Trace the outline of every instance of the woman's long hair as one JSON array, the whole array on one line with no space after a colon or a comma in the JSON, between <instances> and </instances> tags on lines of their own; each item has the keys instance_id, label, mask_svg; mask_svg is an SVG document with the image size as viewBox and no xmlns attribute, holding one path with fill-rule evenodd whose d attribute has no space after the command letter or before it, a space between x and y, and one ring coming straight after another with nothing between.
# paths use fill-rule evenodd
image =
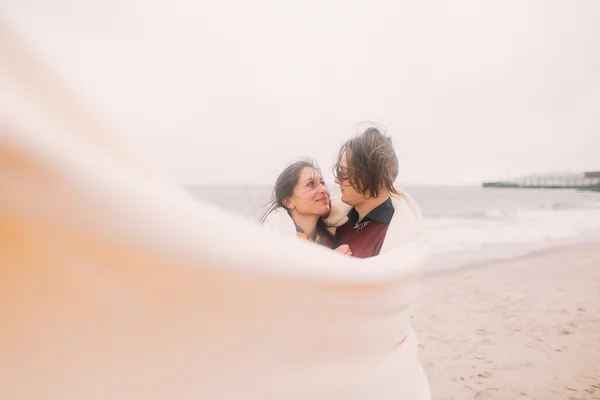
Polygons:
<instances>
[{"instance_id":1,"label":"woman's long hair","mask_svg":"<svg viewBox=\"0 0 600 400\"><path fill-rule=\"evenodd\" d=\"M298 182L303 169L309 167L321 173L321 171L316 162L309 158L305 158L303 159L289 164L279 175L274 186L271 200L267 205L267 209L261 218L261 222L262 224L270 213L277 208L282 207L289 211L283 202L288 198L293 195L293 192Z\"/></svg>"}]
</instances>

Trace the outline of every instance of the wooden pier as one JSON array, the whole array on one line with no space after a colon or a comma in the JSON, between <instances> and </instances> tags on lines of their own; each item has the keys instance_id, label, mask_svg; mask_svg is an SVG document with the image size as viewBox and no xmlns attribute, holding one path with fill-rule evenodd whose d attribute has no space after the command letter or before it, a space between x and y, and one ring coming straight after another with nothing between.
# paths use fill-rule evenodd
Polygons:
<instances>
[{"instance_id":1,"label":"wooden pier","mask_svg":"<svg viewBox=\"0 0 600 400\"><path fill-rule=\"evenodd\" d=\"M481 183L483 187L492 188L512 188L535 189L567 189L590 190L595 190L600 191L600 171L589 171L581 174L573 175L566 175L530 176L514 180L500 181L490 181Z\"/></svg>"}]
</instances>

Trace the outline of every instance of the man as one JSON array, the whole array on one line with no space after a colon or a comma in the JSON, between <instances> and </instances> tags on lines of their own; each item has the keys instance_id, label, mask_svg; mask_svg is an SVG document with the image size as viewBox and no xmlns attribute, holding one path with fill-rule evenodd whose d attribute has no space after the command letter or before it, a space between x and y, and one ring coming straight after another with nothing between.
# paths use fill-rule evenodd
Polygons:
<instances>
[{"instance_id":1,"label":"man","mask_svg":"<svg viewBox=\"0 0 600 400\"><path fill-rule=\"evenodd\" d=\"M333 223L336 227L336 238L339 243L348 244L354 257L365 258L372 257L406 243L421 233L420 225L421 213L419 208L409 195L395 188L394 183L398 175L398 159L389 136L382 134L378 128L370 127L360 135L349 140L341 146L334 171L335 181L340 187L341 201L348 206L341 205L339 209L348 211L344 219Z\"/></svg>"},{"instance_id":2,"label":"man","mask_svg":"<svg viewBox=\"0 0 600 400\"><path fill-rule=\"evenodd\" d=\"M418 341L409 323L423 260L414 263L408 262L401 257L412 254L416 248L423 248L424 237L421 225L421 213L419 207L409 195L393 186L398 174L398 158L393 148L391 138L381 133L379 129L371 127L358 136L349 140L341 146L334 171L335 181L340 186L341 198L331 199L332 206L326 225L336 228L336 238L340 244L348 244L354 257L367 258L381 255L380 264L374 263L369 266L402 275L407 281L406 285L394 289L396 296L403 296L405 314L403 316L408 326L405 336L399 340L398 357L406 360L408 367L398 374L409 383L405 388L412 391L409 398L420 399L431 399L428 381L418 358ZM399 329L398 336L403 335Z\"/></svg>"}]
</instances>

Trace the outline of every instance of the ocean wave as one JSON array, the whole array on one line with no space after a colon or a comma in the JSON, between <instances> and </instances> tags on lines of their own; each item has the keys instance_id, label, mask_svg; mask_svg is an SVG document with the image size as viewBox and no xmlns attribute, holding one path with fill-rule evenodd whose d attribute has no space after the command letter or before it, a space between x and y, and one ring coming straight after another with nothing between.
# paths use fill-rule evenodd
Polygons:
<instances>
[{"instance_id":1,"label":"ocean wave","mask_svg":"<svg viewBox=\"0 0 600 400\"><path fill-rule=\"evenodd\" d=\"M574 237L580 235L600 229L600 210L566 209L532 209L520 210L513 214L511 218L486 217L482 218L425 218L425 225L431 239L432 249L435 254L441 254L459 251L479 249L485 246L495 245L537 243Z\"/></svg>"}]
</instances>

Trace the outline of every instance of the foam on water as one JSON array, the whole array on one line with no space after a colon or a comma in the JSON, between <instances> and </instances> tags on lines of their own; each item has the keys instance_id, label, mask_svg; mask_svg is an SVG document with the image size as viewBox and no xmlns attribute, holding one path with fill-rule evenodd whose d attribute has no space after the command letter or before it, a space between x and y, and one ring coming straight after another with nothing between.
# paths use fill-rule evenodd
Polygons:
<instances>
[{"instance_id":1,"label":"foam on water","mask_svg":"<svg viewBox=\"0 0 600 400\"><path fill-rule=\"evenodd\" d=\"M569 242L586 239L592 236L600 236L600 203L592 206L575 209L571 207L555 207L535 209L521 209L510 215L504 215L495 210L491 211L481 218L425 218L424 222L432 244L433 259L432 268L443 268L454 267L469 263L500 258L510 258L515 256ZM444 263L444 256L450 255L448 262Z\"/></svg>"},{"instance_id":2,"label":"foam on water","mask_svg":"<svg viewBox=\"0 0 600 400\"><path fill-rule=\"evenodd\" d=\"M429 269L452 268L466 264L501 258L510 258L560 244L577 242L600 237L600 193L562 190L485 189L480 187L411 187L405 188L419 204L423 212L425 227L431 240L433 256L429 265ZM190 188L190 192L197 198L211 202L258 221L263 206L268 202L272 187L264 186L216 186ZM330 187L331 195L339 194L337 187Z\"/></svg>"}]
</instances>

